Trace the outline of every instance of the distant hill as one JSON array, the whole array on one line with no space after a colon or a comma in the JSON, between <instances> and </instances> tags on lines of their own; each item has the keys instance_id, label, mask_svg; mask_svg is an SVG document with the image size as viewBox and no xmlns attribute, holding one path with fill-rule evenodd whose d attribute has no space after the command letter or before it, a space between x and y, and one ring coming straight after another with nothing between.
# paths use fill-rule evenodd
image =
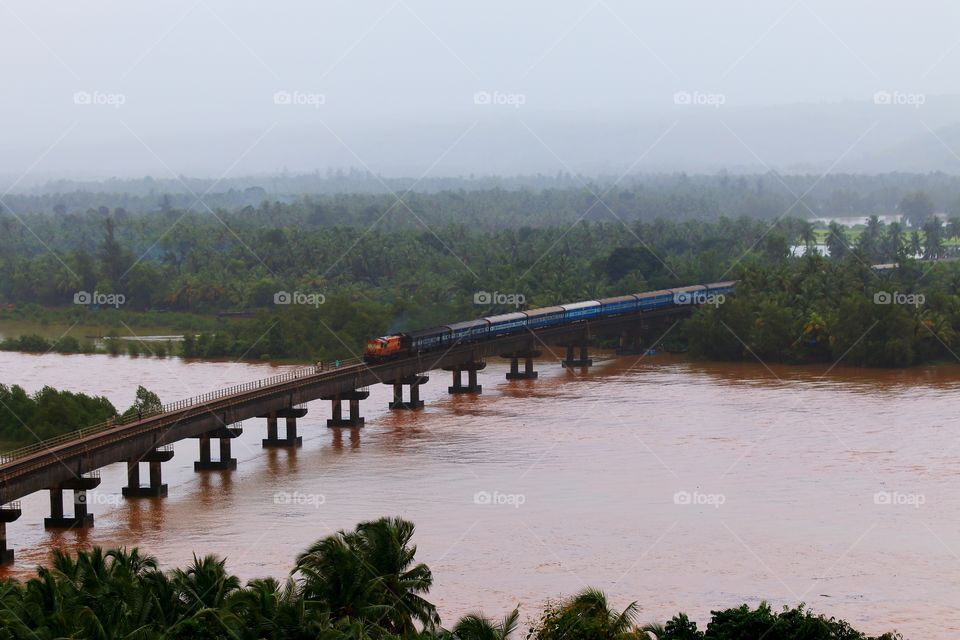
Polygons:
<instances>
[{"instance_id":1,"label":"distant hill","mask_svg":"<svg viewBox=\"0 0 960 640\"><path fill-rule=\"evenodd\" d=\"M856 171L874 173L897 171L919 173L937 171L960 175L960 124L953 124L936 129L932 132L926 131L883 150L877 151L863 157L852 165L851 169Z\"/></svg>"}]
</instances>

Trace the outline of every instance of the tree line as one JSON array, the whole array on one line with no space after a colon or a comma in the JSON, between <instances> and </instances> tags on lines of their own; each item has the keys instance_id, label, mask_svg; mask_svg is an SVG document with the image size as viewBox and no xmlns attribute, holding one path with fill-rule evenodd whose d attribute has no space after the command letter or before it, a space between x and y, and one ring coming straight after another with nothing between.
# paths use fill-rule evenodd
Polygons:
<instances>
[{"instance_id":1,"label":"tree line","mask_svg":"<svg viewBox=\"0 0 960 640\"><path fill-rule=\"evenodd\" d=\"M45 386L33 394L28 394L21 386L0 384L0 446L7 448L31 444L110 420L139 417L159 409L162 405L158 396L142 386L138 387L133 405L121 414L105 396L92 396Z\"/></svg>"},{"instance_id":2,"label":"tree line","mask_svg":"<svg viewBox=\"0 0 960 640\"><path fill-rule=\"evenodd\" d=\"M162 213L180 209L204 210L204 205L219 213L261 207L264 202L281 203L308 215L328 211L335 214L326 224L356 224L367 209L388 208L395 200L393 194L415 193L409 204L416 214L431 224L463 219L462 215L479 215L478 225L507 224L515 226L531 224L548 215L574 220L584 212L576 209L587 195L601 195L616 213L630 219L637 217L674 219L678 216L702 218L745 215L775 218L792 208L815 217L880 215L894 212L905 195L920 191L930 194L941 212L960 214L960 177L944 173L832 174L740 174L721 171L711 175L678 173L586 176L560 172L552 175L395 178L377 176L361 169L308 174L208 179L181 177L174 179L113 179L96 182L61 180L5 195L5 202L20 215L37 213L78 214L106 206L132 213ZM195 194L204 194L202 206Z\"/></svg>"}]
</instances>

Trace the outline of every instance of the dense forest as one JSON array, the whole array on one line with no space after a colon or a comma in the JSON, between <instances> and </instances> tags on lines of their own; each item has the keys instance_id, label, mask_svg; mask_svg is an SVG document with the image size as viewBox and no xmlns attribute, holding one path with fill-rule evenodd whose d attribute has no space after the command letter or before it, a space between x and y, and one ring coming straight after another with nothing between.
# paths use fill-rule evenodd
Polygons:
<instances>
[{"instance_id":1,"label":"dense forest","mask_svg":"<svg viewBox=\"0 0 960 640\"><path fill-rule=\"evenodd\" d=\"M0 319L110 328L116 335L137 335L137 326L166 327L187 336L175 351L184 356L314 360L356 356L368 337L516 309L481 293L497 292L527 308L722 279L740 279L745 283L738 301L715 311L707 310L694 320L692 352L705 357L805 361L835 358L850 332L849 310L868 304L855 317L878 321L874 336L896 336L903 348L848 352L848 363L898 366L948 357L960 320L952 302L955 267L937 261L957 255L960 217L937 215L941 208L925 190L900 193L903 185L952 180L941 176L850 179L860 194L897 193L896 222L873 216L855 227L813 222L788 205L774 221L752 215L742 198L732 207L733 218L703 205L724 189L751 198L775 197L775 192L741 177L683 178L614 190L602 199L589 190L440 192L407 194L402 201L384 194L342 194L219 211L169 208L145 213L103 207L76 213L0 214ZM7 338L0 348L33 351L90 352L94 346L69 335L53 341L30 335ZM107 340L110 353L168 355L174 345ZM870 295L886 291L923 294L929 305L878 307ZM651 208L647 198L666 198L663 210ZM684 198L698 219L684 220ZM872 264L900 265L881 274ZM730 330L740 338L731 345Z\"/></svg>"},{"instance_id":2,"label":"dense forest","mask_svg":"<svg viewBox=\"0 0 960 640\"><path fill-rule=\"evenodd\" d=\"M756 265L742 272L736 294L719 306L702 308L685 326L691 350L696 356L727 360L759 360L767 362L817 362L896 367L941 360L956 361L957 330L960 326L960 307L956 294L960 279L960 265L954 262L925 266L912 261L893 269L874 270L853 256L844 261L832 261L816 255L777 265Z\"/></svg>"},{"instance_id":3,"label":"dense forest","mask_svg":"<svg viewBox=\"0 0 960 640\"><path fill-rule=\"evenodd\" d=\"M427 599L435 577L428 566L417 562L413 523L399 518L381 518L317 541L299 555L287 580L253 579L245 585L227 570L225 559L209 556L194 559L187 567L162 573L155 559L136 550L95 548L72 557L55 549L51 567L37 567L37 576L22 584L12 580L0 581L0 638L14 640L44 640L58 638L216 639L433 640L501 640L521 638L519 609L496 621L480 613L466 615L445 629L435 606ZM663 624L638 624L637 602L616 610L601 591L587 588L579 594L548 604L540 619L531 622L525 636L531 640L744 640L834 639L839 640L897 640L901 635L891 633L875 638L854 630L848 623L808 612L803 605L777 613L765 604L714 611L704 631L682 613Z\"/></svg>"}]
</instances>

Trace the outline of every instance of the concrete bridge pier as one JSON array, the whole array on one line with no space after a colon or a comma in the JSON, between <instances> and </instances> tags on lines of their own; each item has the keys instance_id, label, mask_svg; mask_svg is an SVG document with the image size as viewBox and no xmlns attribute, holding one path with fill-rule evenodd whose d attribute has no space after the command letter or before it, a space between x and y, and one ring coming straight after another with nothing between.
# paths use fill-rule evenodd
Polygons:
<instances>
[{"instance_id":1,"label":"concrete bridge pier","mask_svg":"<svg viewBox=\"0 0 960 640\"><path fill-rule=\"evenodd\" d=\"M0 566L13 563L14 558L14 554L13 550L8 548L6 532L6 524L17 520L22 514L21 508L19 502L14 502L0 506Z\"/></svg>"},{"instance_id":2,"label":"concrete bridge pier","mask_svg":"<svg viewBox=\"0 0 960 640\"><path fill-rule=\"evenodd\" d=\"M88 512L87 498L86 491L98 487L102 480L98 475L81 476L62 482L54 487L49 488L50 496L51 516L44 519L44 529L56 529L89 528L94 526L94 515ZM72 516L64 515L63 490L71 490L73 494L73 505L74 511Z\"/></svg>"},{"instance_id":3,"label":"concrete bridge pier","mask_svg":"<svg viewBox=\"0 0 960 640\"><path fill-rule=\"evenodd\" d=\"M297 435L297 419L304 417L307 413L307 407L296 408L292 407L268 413L258 417L267 419L267 438L262 440L262 447L267 448L292 447L302 447L302 437ZM285 418L285 437L281 439L278 435L278 418Z\"/></svg>"},{"instance_id":4,"label":"concrete bridge pier","mask_svg":"<svg viewBox=\"0 0 960 640\"><path fill-rule=\"evenodd\" d=\"M129 460L127 464L128 476L128 485L122 488L122 495L127 498L142 497L164 497L168 495L168 486L162 482L161 463L170 461L174 454L172 447L167 446L152 450L139 459ZM149 486L140 486L140 462L148 462L149 470Z\"/></svg>"},{"instance_id":5,"label":"concrete bridge pier","mask_svg":"<svg viewBox=\"0 0 960 640\"><path fill-rule=\"evenodd\" d=\"M536 379L539 375L533 368L533 359L541 355L541 351L527 351L523 352L518 352L510 354L504 354L500 357L510 358L510 370L506 375L506 380L513 380ZM524 367L522 372L519 368L519 360L524 359Z\"/></svg>"},{"instance_id":6,"label":"concrete bridge pier","mask_svg":"<svg viewBox=\"0 0 960 640\"><path fill-rule=\"evenodd\" d=\"M326 421L328 428L352 427L362 427L364 423L364 418L359 415L359 401L369 398L369 391L363 390L357 390L349 392L342 393L332 396L326 396L321 399L332 401L332 417ZM342 401L348 401L349 412L347 418L343 418L342 411Z\"/></svg>"},{"instance_id":7,"label":"concrete bridge pier","mask_svg":"<svg viewBox=\"0 0 960 640\"><path fill-rule=\"evenodd\" d=\"M217 470L233 470L237 468L237 460L231 456L231 440L242 434L242 428L234 428L222 427L222 428L199 435L200 460L194 463L194 471ZM211 438L219 438L220 460L211 460Z\"/></svg>"},{"instance_id":8,"label":"concrete bridge pier","mask_svg":"<svg viewBox=\"0 0 960 640\"><path fill-rule=\"evenodd\" d=\"M389 408L393 410L414 410L424 408L424 402L419 399L419 386L429 381L429 376L418 375L385 382L393 385L393 401L388 404ZM407 403L403 401L403 385L409 385L409 395L410 399Z\"/></svg>"},{"instance_id":9,"label":"concrete bridge pier","mask_svg":"<svg viewBox=\"0 0 960 640\"><path fill-rule=\"evenodd\" d=\"M638 355L643 353L644 349L643 345L642 334L640 330L627 329L621 332L618 345L616 349L617 355Z\"/></svg>"},{"instance_id":10,"label":"concrete bridge pier","mask_svg":"<svg viewBox=\"0 0 960 640\"><path fill-rule=\"evenodd\" d=\"M592 360L588 356L588 345L585 341L576 345L570 342L566 346L566 356L561 365L565 368L584 367L589 367L593 365ZM574 358L575 348L579 348L579 359Z\"/></svg>"},{"instance_id":11,"label":"concrete bridge pier","mask_svg":"<svg viewBox=\"0 0 960 640\"><path fill-rule=\"evenodd\" d=\"M444 370L452 371L453 384L448 389L449 394L459 394L463 393L478 394L482 393L482 387L477 381L477 371L482 370L486 367L486 362L476 362L473 361L448 367L444 367ZM462 374L465 370L468 375L468 384L463 386Z\"/></svg>"}]
</instances>

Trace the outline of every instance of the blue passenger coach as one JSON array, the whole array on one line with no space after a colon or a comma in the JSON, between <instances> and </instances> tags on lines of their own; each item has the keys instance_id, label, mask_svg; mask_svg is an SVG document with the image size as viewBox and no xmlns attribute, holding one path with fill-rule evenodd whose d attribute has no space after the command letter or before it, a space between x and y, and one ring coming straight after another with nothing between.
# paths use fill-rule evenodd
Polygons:
<instances>
[{"instance_id":1,"label":"blue passenger coach","mask_svg":"<svg viewBox=\"0 0 960 640\"><path fill-rule=\"evenodd\" d=\"M640 311L665 307L673 304L673 290L660 290L658 291L636 294L639 304Z\"/></svg>"},{"instance_id":2,"label":"blue passenger coach","mask_svg":"<svg viewBox=\"0 0 960 640\"><path fill-rule=\"evenodd\" d=\"M489 323L489 329L488 336L493 337L511 334L524 329L526 325L527 315L522 312L515 312L485 318Z\"/></svg>"},{"instance_id":3,"label":"blue passenger coach","mask_svg":"<svg viewBox=\"0 0 960 640\"><path fill-rule=\"evenodd\" d=\"M633 295L625 295L616 297L601 299L599 302L601 306L601 316L606 317L610 317L622 314L635 312L639 308L639 303L637 297Z\"/></svg>"},{"instance_id":4,"label":"blue passenger coach","mask_svg":"<svg viewBox=\"0 0 960 640\"><path fill-rule=\"evenodd\" d=\"M586 301L569 304L561 305L565 312L563 320L567 323L578 322L601 316L600 315L601 304L597 301Z\"/></svg>"},{"instance_id":5,"label":"blue passenger coach","mask_svg":"<svg viewBox=\"0 0 960 640\"><path fill-rule=\"evenodd\" d=\"M449 325L445 328L450 331L450 339L452 343L457 344L472 343L486 338L489 330L489 321L484 318L480 319L461 322Z\"/></svg>"},{"instance_id":6,"label":"blue passenger coach","mask_svg":"<svg viewBox=\"0 0 960 640\"><path fill-rule=\"evenodd\" d=\"M564 320L565 309L561 306L554 306L529 310L524 312L527 318L526 326L530 329L538 329L552 326L562 324Z\"/></svg>"},{"instance_id":7,"label":"blue passenger coach","mask_svg":"<svg viewBox=\"0 0 960 640\"><path fill-rule=\"evenodd\" d=\"M450 341L450 332L448 328L444 327L415 331L410 334L410 349L415 352L426 351L448 346Z\"/></svg>"}]
</instances>

